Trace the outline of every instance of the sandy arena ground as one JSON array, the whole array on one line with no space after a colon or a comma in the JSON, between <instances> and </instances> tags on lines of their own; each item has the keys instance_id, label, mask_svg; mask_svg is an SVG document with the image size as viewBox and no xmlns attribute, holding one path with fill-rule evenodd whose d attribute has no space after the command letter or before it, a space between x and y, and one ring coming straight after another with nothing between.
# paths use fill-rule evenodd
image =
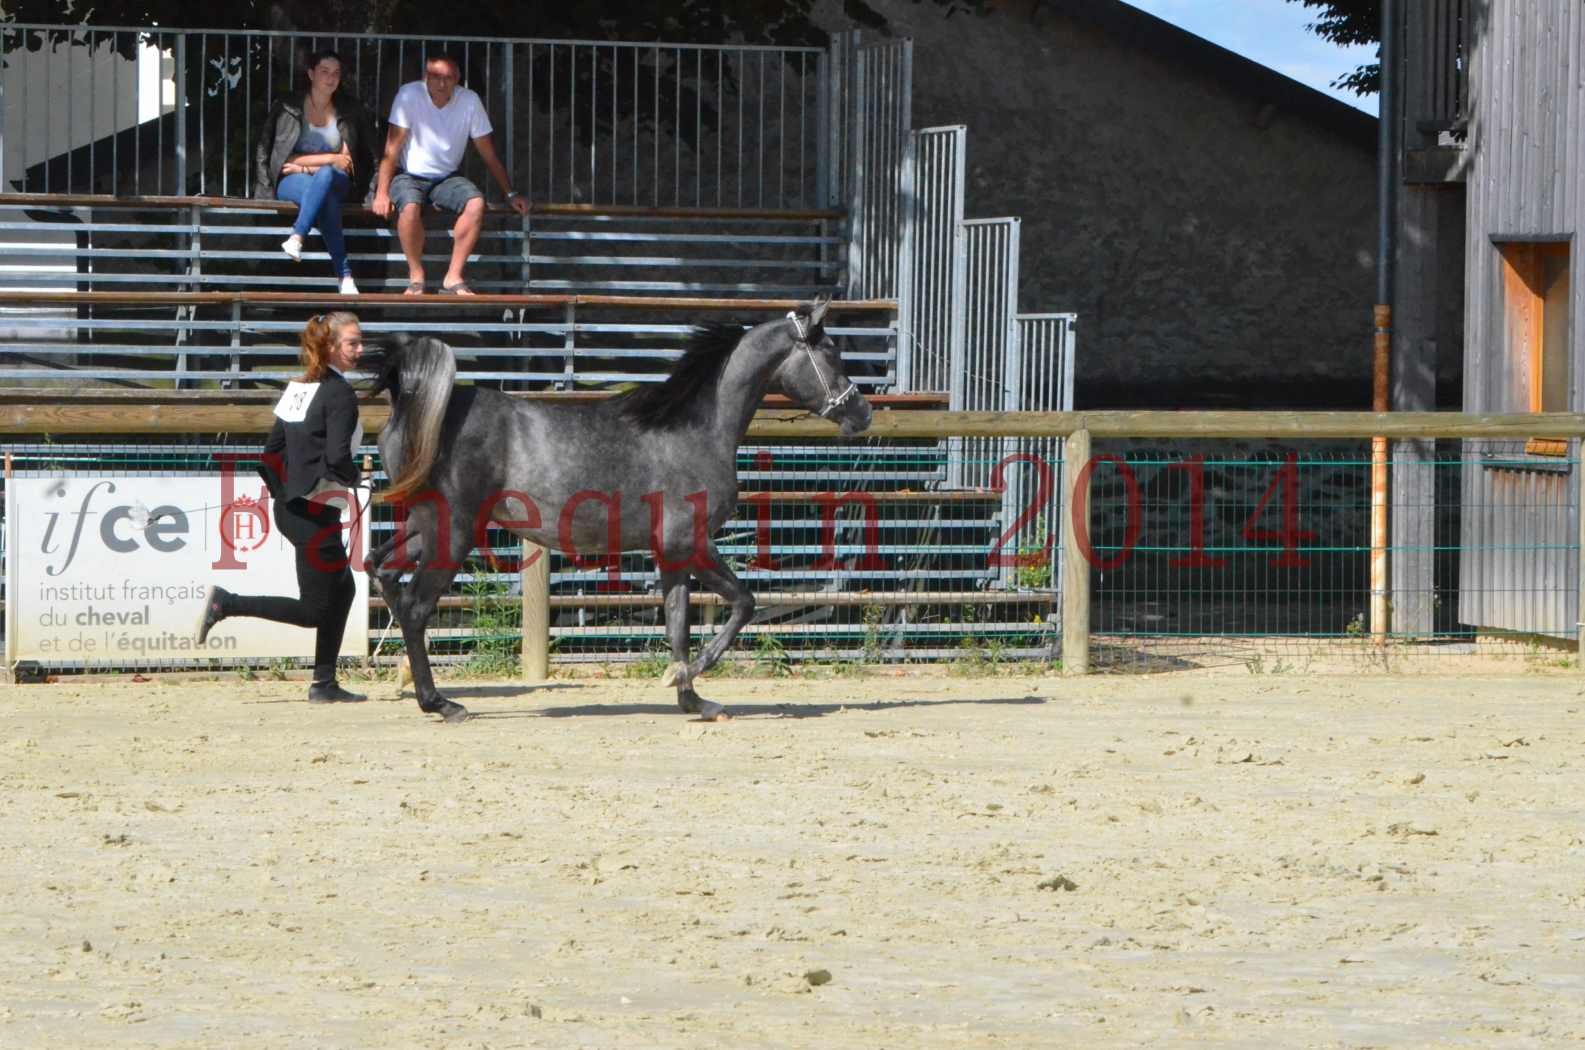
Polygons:
<instances>
[{"instance_id":1,"label":"sandy arena ground","mask_svg":"<svg viewBox=\"0 0 1585 1050\"><path fill-rule=\"evenodd\" d=\"M449 691L481 716L462 726L437 725L381 684L368 704L309 708L300 683L82 681L0 690L0 1047L1085 1047L1206 1042L1253 1047L1557 1045L1585 1040L1585 679L1566 673L1486 677L1249 675L970 679L931 675L709 681L706 695L734 703L738 718L720 725L688 721L654 682L567 680L539 689L462 682Z\"/></svg>"}]
</instances>

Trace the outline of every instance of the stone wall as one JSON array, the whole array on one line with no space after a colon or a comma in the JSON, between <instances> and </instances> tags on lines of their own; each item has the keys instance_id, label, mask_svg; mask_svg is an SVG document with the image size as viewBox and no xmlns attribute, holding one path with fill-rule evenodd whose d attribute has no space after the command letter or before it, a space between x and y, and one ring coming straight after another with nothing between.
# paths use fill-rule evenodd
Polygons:
<instances>
[{"instance_id":1,"label":"stone wall","mask_svg":"<svg viewBox=\"0 0 1585 1050\"><path fill-rule=\"evenodd\" d=\"M1126 28L1136 14L1090 16L1122 5L1078 0L971 16L905 0L869 0L890 20L893 33L914 38L914 127L967 124L969 216L1022 216L1021 306L1025 311L1072 310L1080 315L1076 394L1080 407L1369 407L1375 238L1374 122L1343 105L1168 28L1144 37ZM832 0L820 10L830 30L855 28Z\"/></svg>"}]
</instances>

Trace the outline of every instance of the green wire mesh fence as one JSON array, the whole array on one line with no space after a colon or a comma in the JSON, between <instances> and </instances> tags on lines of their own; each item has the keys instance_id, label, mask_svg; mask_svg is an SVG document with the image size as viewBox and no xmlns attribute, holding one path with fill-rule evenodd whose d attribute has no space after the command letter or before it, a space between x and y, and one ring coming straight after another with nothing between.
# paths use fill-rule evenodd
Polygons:
<instances>
[{"instance_id":1,"label":"green wire mesh fence","mask_svg":"<svg viewBox=\"0 0 1585 1050\"><path fill-rule=\"evenodd\" d=\"M1097 445L1091 495L1090 547L1092 660L1095 666L1135 670L1240 662L1254 672L1318 666L1336 658L1390 666L1400 658L1428 658L1450 667L1458 656L1525 655L1556 663L1576 639L1579 541L1576 459L1527 453L1524 441L1420 441L1420 455L1391 459L1396 497L1391 506L1389 624L1384 640L1370 637L1371 451L1369 440L1286 441L1210 440L1195 442L1115 441Z\"/></svg>"},{"instance_id":2,"label":"green wire mesh fence","mask_svg":"<svg viewBox=\"0 0 1585 1050\"><path fill-rule=\"evenodd\" d=\"M1579 544L1576 457L1533 455L1522 442L1426 441L1422 456L1394 461L1395 478L1417 480L1393 506L1391 629L1384 640L1370 637L1370 448L1365 441L1223 440L1098 442L1091 465L1088 524L1080 543L1091 585L1091 667L1124 672L1243 664L1252 671L1321 668L1338 659L1379 667L1412 656L1421 667L1454 668L1465 657L1515 656L1550 663L1567 661L1577 627ZM722 556L756 594L758 612L729 657L731 667L775 674L811 660L848 666L930 660L982 672L1017 662L1056 666L1061 657L1062 475L1058 441L984 441L954 470L963 445L943 439L875 439L853 442L758 442L739 451L740 503L714 541ZM647 554L579 555L552 549L550 556L550 645L553 664L622 664L638 675L668 663L657 574ZM522 607L521 546L514 535L492 528L463 565L427 636L436 661L503 675L517 670ZM213 476L227 470L252 483L258 445L95 440L16 444L8 449L17 476ZM403 647L381 598L370 597L370 660L390 663ZM719 601L696 588L692 632L697 646L726 619ZM391 507L372 508L371 545L395 528ZM195 665L174 659L144 661L136 669ZM982 478L981 487L951 483L954 477ZM62 660L59 670L95 664Z\"/></svg>"}]
</instances>

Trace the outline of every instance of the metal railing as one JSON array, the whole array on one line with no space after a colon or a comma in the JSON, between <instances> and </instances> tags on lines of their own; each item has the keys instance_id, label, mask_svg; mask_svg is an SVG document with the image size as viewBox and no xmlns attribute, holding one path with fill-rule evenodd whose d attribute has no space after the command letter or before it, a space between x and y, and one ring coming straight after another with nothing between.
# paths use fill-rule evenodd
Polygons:
<instances>
[{"instance_id":1,"label":"metal railing","mask_svg":"<svg viewBox=\"0 0 1585 1050\"><path fill-rule=\"evenodd\" d=\"M398 87L421 76L425 56L450 51L461 63L464 84L479 93L494 124L498 147L519 188L534 199L661 206L805 208L833 206L828 172L833 110L827 51L817 48L107 27L6 23L0 26L0 63L6 77L0 120L0 185L30 192L252 195L251 150L262 118L277 95L300 88L307 54L333 48L344 57L344 84L382 125ZM466 172L483 179L475 157Z\"/></svg>"},{"instance_id":2,"label":"metal railing","mask_svg":"<svg viewBox=\"0 0 1585 1050\"><path fill-rule=\"evenodd\" d=\"M1017 309L1019 220L1015 218L965 220L961 227L964 240L965 278L963 373L955 381L953 408L965 411L1017 411L1023 408L1018 389L1022 376L1018 361ZM967 438L959 457L964 472L953 480L962 485L984 485L989 481L984 464L998 459L990 450L1003 446L1004 439Z\"/></svg>"},{"instance_id":3,"label":"metal railing","mask_svg":"<svg viewBox=\"0 0 1585 1050\"><path fill-rule=\"evenodd\" d=\"M953 390L964 373L963 340L966 263L961 225L964 219L967 128L962 125L913 131L904 159L903 194L905 213L902 277L898 291L900 327L906 345L899 355L899 389Z\"/></svg>"},{"instance_id":4,"label":"metal railing","mask_svg":"<svg viewBox=\"0 0 1585 1050\"><path fill-rule=\"evenodd\" d=\"M472 301L431 297L419 302L400 296L346 298L328 295L176 293L94 293L57 295L55 305L37 293L0 293L0 378L9 384L63 382L179 387L277 385L299 372L297 338L307 314L331 307L356 309L367 333L434 333L449 342L457 354L459 379L497 383L509 389L586 386L662 380L692 325L708 320L762 321L795 305L790 301L707 301L561 295L491 297ZM840 343L854 383L871 392L888 389L894 377L895 331L890 304L873 302L845 312L840 303L826 329Z\"/></svg>"},{"instance_id":5,"label":"metal railing","mask_svg":"<svg viewBox=\"0 0 1585 1050\"><path fill-rule=\"evenodd\" d=\"M1468 119L1468 78L1470 19L1469 0L1419 0L1408 8L1410 62L1420 82L1414 85L1409 97L1415 100L1416 110L1408 114L1411 128L1424 134L1461 130Z\"/></svg>"},{"instance_id":6,"label":"metal railing","mask_svg":"<svg viewBox=\"0 0 1585 1050\"><path fill-rule=\"evenodd\" d=\"M827 213L594 210L542 205L526 218L507 211L492 213L470 260L470 282L476 290L511 294L548 292L753 298L828 295L839 290L842 238ZM318 235L308 236L301 265L285 258L279 246L295 216L290 205L223 198L92 198L65 196L0 195L0 235L7 257L0 265L0 288L16 291L138 291L335 290L336 284ZM407 285L407 268L391 228L359 208L348 208L345 233L351 270L362 292L400 291ZM449 239L430 237L425 258L430 274L442 273L449 258Z\"/></svg>"},{"instance_id":7,"label":"metal railing","mask_svg":"<svg viewBox=\"0 0 1585 1050\"><path fill-rule=\"evenodd\" d=\"M851 130L843 174L847 182L847 206L851 236L848 295L854 298L895 297L898 293L908 209L904 196L904 161L911 125L912 44L906 40L855 47L851 55L852 82L845 94L850 101L846 121Z\"/></svg>"}]
</instances>

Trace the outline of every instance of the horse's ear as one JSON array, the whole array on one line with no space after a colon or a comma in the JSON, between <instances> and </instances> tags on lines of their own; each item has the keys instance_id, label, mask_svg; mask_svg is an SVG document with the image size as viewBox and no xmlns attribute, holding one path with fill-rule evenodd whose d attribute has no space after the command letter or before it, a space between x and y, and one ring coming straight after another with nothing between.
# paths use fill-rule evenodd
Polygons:
<instances>
[{"instance_id":1,"label":"horse's ear","mask_svg":"<svg viewBox=\"0 0 1585 1050\"><path fill-rule=\"evenodd\" d=\"M411 337L403 333L389 332L367 339L364 355L365 359L372 358L380 362L382 366L397 362L401 359L403 352L411 343Z\"/></svg>"},{"instance_id":2,"label":"horse's ear","mask_svg":"<svg viewBox=\"0 0 1585 1050\"><path fill-rule=\"evenodd\" d=\"M808 324L812 327L820 325L831 301L829 296L823 295L817 297L807 309Z\"/></svg>"}]
</instances>

